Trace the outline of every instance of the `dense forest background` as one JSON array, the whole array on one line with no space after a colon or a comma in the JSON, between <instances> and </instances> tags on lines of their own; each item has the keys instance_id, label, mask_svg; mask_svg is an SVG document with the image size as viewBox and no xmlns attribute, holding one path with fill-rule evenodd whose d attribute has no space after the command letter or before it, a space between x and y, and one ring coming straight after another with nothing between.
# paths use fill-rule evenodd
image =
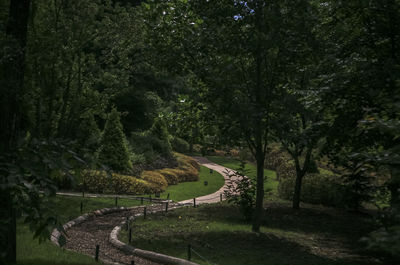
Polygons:
<instances>
[{"instance_id":1,"label":"dense forest background","mask_svg":"<svg viewBox=\"0 0 400 265\"><path fill-rule=\"evenodd\" d=\"M88 169L107 170L121 174L137 176L144 170L177 164L171 151L208 153L216 149L237 148L244 159L254 161L258 170L253 230L258 232L261 220L264 194L264 165L273 163L277 153L284 153L283 158L291 161L290 169L292 174L290 197L294 208L300 207L302 181L315 172L316 164L340 175L340 184L347 192L348 207L360 208L363 203L373 201L379 196L386 202L385 237L393 239L398 230L389 230L397 226L400 197L400 62L400 4L399 0L335 1L302 0L290 1L204 1L170 0L160 1L52 0L30 1L0 0L0 156L2 216L2 244L15 233L15 217L24 213L37 228L56 224L41 220L39 190L52 194L56 189L75 186L76 176ZM11 253L12 243L4 246ZM317 182L320 175L313 175Z\"/></svg>"}]
</instances>

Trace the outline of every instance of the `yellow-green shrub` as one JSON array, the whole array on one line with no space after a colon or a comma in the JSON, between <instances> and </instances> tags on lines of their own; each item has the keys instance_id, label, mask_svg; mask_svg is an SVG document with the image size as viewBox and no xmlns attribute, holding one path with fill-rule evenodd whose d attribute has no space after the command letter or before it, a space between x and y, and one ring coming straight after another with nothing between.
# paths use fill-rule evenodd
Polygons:
<instances>
[{"instance_id":1,"label":"yellow-green shrub","mask_svg":"<svg viewBox=\"0 0 400 265\"><path fill-rule=\"evenodd\" d=\"M135 177L125 175L113 174L112 175L112 186L115 193L120 194L118 193L135 194L147 194L157 192L152 187L151 183L148 182L144 180L135 178Z\"/></svg>"},{"instance_id":2,"label":"yellow-green shrub","mask_svg":"<svg viewBox=\"0 0 400 265\"><path fill-rule=\"evenodd\" d=\"M175 157L177 158L178 164L179 167L183 167L183 168L188 166L189 165L190 165L199 171L200 170L200 166L199 165L196 161L196 160L191 157L178 153L174 153Z\"/></svg>"},{"instance_id":3,"label":"yellow-green shrub","mask_svg":"<svg viewBox=\"0 0 400 265\"><path fill-rule=\"evenodd\" d=\"M179 182L183 182L196 181L198 180L198 171L194 168L190 166L189 166L185 168L181 168L169 169L169 171L174 173L177 177Z\"/></svg>"},{"instance_id":4,"label":"yellow-green shrub","mask_svg":"<svg viewBox=\"0 0 400 265\"><path fill-rule=\"evenodd\" d=\"M143 194L154 193L155 191L150 183L144 180L135 178L136 177L126 175L122 175L114 173L110 175L103 171L93 170L88 170L83 173L84 176L83 179L85 182L86 188L89 192L102 193L115 193L119 194L123 193L128 194Z\"/></svg>"},{"instance_id":5,"label":"yellow-green shrub","mask_svg":"<svg viewBox=\"0 0 400 265\"><path fill-rule=\"evenodd\" d=\"M156 171L143 171L141 175L141 178L150 184L151 188L156 192L161 192L165 190L167 188L168 184L166 180L163 175Z\"/></svg>"},{"instance_id":6,"label":"yellow-green shrub","mask_svg":"<svg viewBox=\"0 0 400 265\"><path fill-rule=\"evenodd\" d=\"M170 185L176 185L179 181L178 177L175 172L171 171L173 169L166 168L164 169L158 170L159 173L163 175L166 180L169 186Z\"/></svg>"}]
</instances>

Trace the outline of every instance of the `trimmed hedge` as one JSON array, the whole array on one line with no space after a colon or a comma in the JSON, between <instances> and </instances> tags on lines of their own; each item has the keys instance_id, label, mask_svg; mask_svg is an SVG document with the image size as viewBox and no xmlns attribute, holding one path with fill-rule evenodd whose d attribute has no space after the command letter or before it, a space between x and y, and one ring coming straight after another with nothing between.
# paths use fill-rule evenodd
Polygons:
<instances>
[{"instance_id":1,"label":"trimmed hedge","mask_svg":"<svg viewBox=\"0 0 400 265\"><path fill-rule=\"evenodd\" d=\"M104 171L92 170L86 170L83 174L87 190L91 192L100 193L133 194L131 195L155 193L155 191L150 183L144 180L136 178L132 176L117 174L116 173L108 174Z\"/></svg>"},{"instance_id":2,"label":"trimmed hedge","mask_svg":"<svg viewBox=\"0 0 400 265\"><path fill-rule=\"evenodd\" d=\"M180 182L195 181L199 180L199 173L200 167L196 161L192 158L175 152L178 162L178 168L167 168L159 170L149 171L143 171L139 177L125 175L114 173L108 175L105 171L93 170L88 170L83 173L83 175L88 192L102 193L131 194L135 195L156 193L165 191L168 185L174 185Z\"/></svg>"},{"instance_id":3,"label":"trimmed hedge","mask_svg":"<svg viewBox=\"0 0 400 265\"><path fill-rule=\"evenodd\" d=\"M176 172L170 171L173 169L171 169L165 168L167 169L162 169L157 171L162 175L163 175L166 180L169 186L170 185L174 185L178 184L179 180L177 175Z\"/></svg>"},{"instance_id":4,"label":"trimmed hedge","mask_svg":"<svg viewBox=\"0 0 400 265\"><path fill-rule=\"evenodd\" d=\"M149 183L153 191L153 193L165 191L164 190L167 188L168 184L166 180L163 175L156 171L143 171L141 175L141 179L142 179Z\"/></svg>"},{"instance_id":5,"label":"trimmed hedge","mask_svg":"<svg viewBox=\"0 0 400 265\"><path fill-rule=\"evenodd\" d=\"M184 168L188 167L190 165L196 169L198 171L200 170L200 166L196 161L196 160L191 157L178 153L174 153L175 157L176 157L178 162L178 166Z\"/></svg>"}]
</instances>

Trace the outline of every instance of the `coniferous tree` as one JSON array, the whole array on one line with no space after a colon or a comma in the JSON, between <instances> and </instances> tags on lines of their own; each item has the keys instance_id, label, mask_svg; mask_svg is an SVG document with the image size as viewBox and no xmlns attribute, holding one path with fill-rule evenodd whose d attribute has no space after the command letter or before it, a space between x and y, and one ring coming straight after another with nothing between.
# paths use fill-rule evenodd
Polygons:
<instances>
[{"instance_id":1,"label":"coniferous tree","mask_svg":"<svg viewBox=\"0 0 400 265\"><path fill-rule=\"evenodd\" d=\"M100 143L100 145L98 161L102 164L110 168L115 171L122 172L126 171L132 168L132 165L130 159L129 152L122 125L120 121L120 115L116 108L113 108L108 116Z\"/></svg>"},{"instance_id":2,"label":"coniferous tree","mask_svg":"<svg viewBox=\"0 0 400 265\"><path fill-rule=\"evenodd\" d=\"M88 111L82 117L80 125L79 125L77 138L80 145L81 146L93 151L97 149L100 141L101 135L101 131L100 131L94 118L94 116L92 112Z\"/></svg>"}]
</instances>

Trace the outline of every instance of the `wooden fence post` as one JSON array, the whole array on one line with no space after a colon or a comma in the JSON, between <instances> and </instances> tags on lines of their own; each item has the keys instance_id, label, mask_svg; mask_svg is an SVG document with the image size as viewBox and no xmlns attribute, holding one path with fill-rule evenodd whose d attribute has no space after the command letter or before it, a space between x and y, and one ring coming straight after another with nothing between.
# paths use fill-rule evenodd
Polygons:
<instances>
[{"instance_id":1,"label":"wooden fence post","mask_svg":"<svg viewBox=\"0 0 400 265\"><path fill-rule=\"evenodd\" d=\"M189 243L188 248L188 259L190 262L191 258L191 246Z\"/></svg>"},{"instance_id":2,"label":"wooden fence post","mask_svg":"<svg viewBox=\"0 0 400 265\"><path fill-rule=\"evenodd\" d=\"M98 262L99 256L99 250L100 246L98 245L96 245L95 257L95 261Z\"/></svg>"}]
</instances>

